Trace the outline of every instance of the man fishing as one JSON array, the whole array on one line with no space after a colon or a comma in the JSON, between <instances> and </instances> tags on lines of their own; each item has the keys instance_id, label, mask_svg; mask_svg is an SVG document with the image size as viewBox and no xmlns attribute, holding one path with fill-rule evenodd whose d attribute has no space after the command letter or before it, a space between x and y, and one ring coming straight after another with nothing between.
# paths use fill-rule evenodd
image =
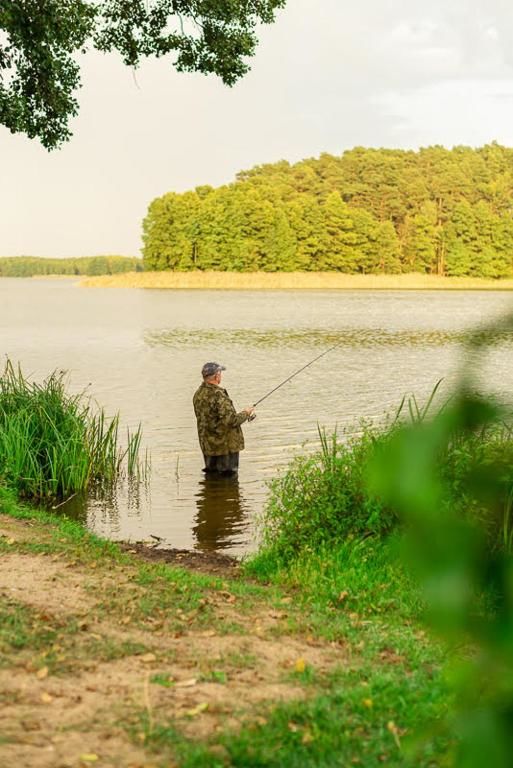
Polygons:
<instances>
[{"instance_id":1,"label":"man fishing","mask_svg":"<svg viewBox=\"0 0 513 768\"><path fill-rule=\"evenodd\" d=\"M202 370L203 382L194 394L193 402L197 423L199 441L205 462L204 471L209 474L232 475L237 473L239 462L239 452L244 449L244 440L241 424L254 418L254 407L250 406L237 413L228 393L221 385L222 373L227 368L215 362L204 363Z\"/></svg>"}]
</instances>

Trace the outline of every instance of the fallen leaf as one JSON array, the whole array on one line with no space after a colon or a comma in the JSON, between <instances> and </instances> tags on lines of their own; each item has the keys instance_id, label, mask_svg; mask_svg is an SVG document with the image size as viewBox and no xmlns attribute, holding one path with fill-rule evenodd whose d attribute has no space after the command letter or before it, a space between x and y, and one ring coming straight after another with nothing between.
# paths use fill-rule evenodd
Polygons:
<instances>
[{"instance_id":1,"label":"fallen leaf","mask_svg":"<svg viewBox=\"0 0 513 768\"><path fill-rule=\"evenodd\" d=\"M49 671L47 666L46 666L44 667L43 667L37 671L36 676L39 680L45 679L48 675Z\"/></svg>"},{"instance_id":2,"label":"fallen leaf","mask_svg":"<svg viewBox=\"0 0 513 768\"><path fill-rule=\"evenodd\" d=\"M295 671L299 673L303 673L305 671L306 667L306 663L304 659L302 658L298 658L295 663Z\"/></svg>"},{"instance_id":3,"label":"fallen leaf","mask_svg":"<svg viewBox=\"0 0 513 768\"><path fill-rule=\"evenodd\" d=\"M190 678L192 679L181 680L183 681L178 681L175 683L175 687L192 687L196 685L197 683L197 679L195 678Z\"/></svg>"},{"instance_id":4,"label":"fallen leaf","mask_svg":"<svg viewBox=\"0 0 513 768\"><path fill-rule=\"evenodd\" d=\"M345 590L341 592L340 593L338 597L338 602L341 603L345 601L348 597L349 596L349 592L346 590Z\"/></svg>"},{"instance_id":5,"label":"fallen leaf","mask_svg":"<svg viewBox=\"0 0 513 768\"><path fill-rule=\"evenodd\" d=\"M43 692L40 697L41 702L48 704L52 702L53 701L53 697L48 693L47 692Z\"/></svg>"},{"instance_id":6,"label":"fallen leaf","mask_svg":"<svg viewBox=\"0 0 513 768\"><path fill-rule=\"evenodd\" d=\"M285 597L280 600L281 605L282 604L288 604L292 603L292 598L290 597Z\"/></svg>"},{"instance_id":7,"label":"fallen leaf","mask_svg":"<svg viewBox=\"0 0 513 768\"><path fill-rule=\"evenodd\" d=\"M207 630L200 633L199 632L199 637L212 637L216 635L216 631L211 629L212 630Z\"/></svg>"},{"instance_id":8,"label":"fallen leaf","mask_svg":"<svg viewBox=\"0 0 513 768\"><path fill-rule=\"evenodd\" d=\"M121 621L122 624L125 625L131 622L131 616L124 616Z\"/></svg>"},{"instance_id":9,"label":"fallen leaf","mask_svg":"<svg viewBox=\"0 0 513 768\"><path fill-rule=\"evenodd\" d=\"M151 653L147 653L141 656L140 655L140 660L144 663L151 663L156 661L156 657L155 654Z\"/></svg>"},{"instance_id":10,"label":"fallen leaf","mask_svg":"<svg viewBox=\"0 0 513 768\"><path fill-rule=\"evenodd\" d=\"M370 709L373 707L373 701L371 698L367 698L362 700L363 705L367 708Z\"/></svg>"},{"instance_id":11,"label":"fallen leaf","mask_svg":"<svg viewBox=\"0 0 513 768\"><path fill-rule=\"evenodd\" d=\"M80 756L80 760L84 762L95 762L99 759L97 754L93 753L85 753L81 755Z\"/></svg>"},{"instance_id":12,"label":"fallen leaf","mask_svg":"<svg viewBox=\"0 0 513 768\"><path fill-rule=\"evenodd\" d=\"M14 538L10 538L6 540L7 545L11 545L15 544L15 540Z\"/></svg>"},{"instance_id":13,"label":"fallen leaf","mask_svg":"<svg viewBox=\"0 0 513 768\"><path fill-rule=\"evenodd\" d=\"M189 710L188 710L184 713L189 717L194 717L200 714L208 709L208 703L206 702L202 702L193 708Z\"/></svg>"},{"instance_id":14,"label":"fallen leaf","mask_svg":"<svg viewBox=\"0 0 513 768\"><path fill-rule=\"evenodd\" d=\"M302 737L301 741L303 745L309 744L310 743L314 741L314 737L310 731L309 730L305 730Z\"/></svg>"}]
</instances>

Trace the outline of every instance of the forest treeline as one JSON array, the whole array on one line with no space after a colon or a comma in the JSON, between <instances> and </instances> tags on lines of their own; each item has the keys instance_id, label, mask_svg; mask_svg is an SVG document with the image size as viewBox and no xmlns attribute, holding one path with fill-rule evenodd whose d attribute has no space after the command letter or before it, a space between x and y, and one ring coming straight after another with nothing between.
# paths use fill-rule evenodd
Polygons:
<instances>
[{"instance_id":1,"label":"forest treeline","mask_svg":"<svg viewBox=\"0 0 513 768\"><path fill-rule=\"evenodd\" d=\"M202 186L181 194L170 192L152 201L143 224L144 265L147 270L336 271L351 273L386 273L417 272L454 276L504 277L513 274L513 150L494 143L481 148L432 146L418 151L356 148L337 156L326 154L291 165L286 160L240 172L233 183L216 188Z\"/></svg>"},{"instance_id":2,"label":"forest treeline","mask_svg":"<svg viewBox=\"0 0 513 768\"><path fill-rule=\"evenodd\" d=\"M20 256L16 257L0 257L0 277L27 277L41 275L107 275L133 271L142 271L143 267L141 259L133 257L113 256L101 256L69 258L51 258Z\"/></svg>"}]
</instances>

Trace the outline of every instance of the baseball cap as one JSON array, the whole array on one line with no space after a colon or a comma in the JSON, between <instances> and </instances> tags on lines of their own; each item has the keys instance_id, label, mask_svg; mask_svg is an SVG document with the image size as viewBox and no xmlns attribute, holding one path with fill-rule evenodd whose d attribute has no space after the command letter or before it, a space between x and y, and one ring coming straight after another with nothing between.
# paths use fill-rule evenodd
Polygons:
<instances>
[{"instance_id":1,"label":"baseball cap","mask_svg":"<svg viewBox=\"0 0 513 768\"><path fill-rule=\"evenodd\" d=\"M207 378L216 374L217 372L226 370L226 368L218 363L214 362L206 362L203 366L201 371L203 378Z\"/></svg>"}]
</instances>

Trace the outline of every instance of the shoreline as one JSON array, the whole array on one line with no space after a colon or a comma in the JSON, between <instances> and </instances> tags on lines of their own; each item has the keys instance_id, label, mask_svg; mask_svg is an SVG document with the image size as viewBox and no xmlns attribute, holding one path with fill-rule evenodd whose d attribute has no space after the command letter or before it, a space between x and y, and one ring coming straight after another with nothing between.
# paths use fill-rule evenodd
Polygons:
<instances>
[{"instance_id":1,"label":"shoreline","mask_svg":"<svg viewBox=\"0 0 513 768\"><path fill-rule=\"evenodd\" d=\"M337 598L339 582L333 584L334 601L304 601L294 581L263 582L238 571L195 572L178 563L169 563L91 534L78 522L24 506L0 493L0 617L6 630L2 635L3 740L0 746L1 764L53 768L57 765L179 765L269 765L269 745L282 744L283 764L323 764L334 755L341 763L378 763L381 755L400 754L382 724L398 712L402 729L413 732L418 722L430 721L447 702L437 683L444 651L430 639L408 607L405 615L383 590L367 595L367 557L358 556L338 578L351 579L351 592ZM358 734L365 727L366 739L340 734L340 714L355 717ZM429 743L425 759L441 758L444 751ZM400 607L411 603L405 591ZM348 604L357 600L358 612ZM388 688L383 690L384 669Z\"/></svg>"},{"instance_id":2,"label":"shoreline","mask_svg":"<svg viewBox=\"0 0 513 768\"><path fill-rule=\"evenodd\" d=\"M369 275L315 272L275 273L258 272L253 273L219 272L131 272L112 275L79 278L78 287L93 288L124 288L178 290L293 291L337 290L344 291L364 290L377 291L461 290L508 291L513 290L513 278L506 278L498 280L468 277L445 277L415 273L396 275Z\"/></svg>"}]
</instances>

